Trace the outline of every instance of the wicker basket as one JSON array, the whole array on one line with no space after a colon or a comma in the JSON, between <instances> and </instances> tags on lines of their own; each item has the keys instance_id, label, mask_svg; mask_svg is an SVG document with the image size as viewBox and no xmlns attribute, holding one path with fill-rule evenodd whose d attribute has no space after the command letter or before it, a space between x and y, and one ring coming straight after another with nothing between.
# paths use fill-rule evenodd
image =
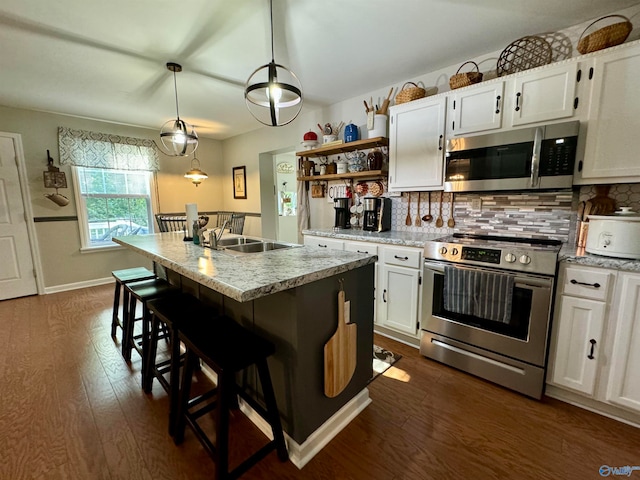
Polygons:
<instances>
[{"instance_id":1,"label":"wicker basket","mask_svg":"<svg viewBox=\"0 0 640 480\"><path fill-rule=\"evenodd\" d=\"M395 105L400 104L426 97L426 89L419 86L413 82L406 82L403 86L400 92L396 95L395 100ZM411 84L413 86L406 87Z\"/></svg>"},{"instance_id":2,"label":"wicker basket","mask_svg":"<svg viewBox=\"0 0 640 480\"><path fill-rule=\"evenodd\" d=\"M551 46L544 38L537 36L526 36L514 41L505 48L500 55L497 62L497 76L502 76L545 65L551 62L552 56Z\"/></svg>"},{"instance_id":3,"label":"wicker basket","mask_svg":"<svg viewBox=\"0 0 640 480\"><path fill-rule=\"evenodd\" d=\"M618 45L624 42L634 27L627 17L618 14L605 16L591 23L583 32L578 42L577 49L581 54L585 54ZM624 20L601 28L590 34L585 36L586 31L597 23L608 18L619 18Z\"/></svg>"},{"instance_id":4,"label":"wicker basket","mask_svg":"<svg viewBox=\"0 0 640 480\"><path fill-rule=\"evenodd\" d=\"M478 66L475 62L471 61L467 61L460 66L454 75L450 77L449 83L451 90L452 90L472 85L478 83L482 81L483 75L479 70ZM467 64L471 64L475 67L476 71L460 73L460 69Z\"/></svg>"}]
</instances>

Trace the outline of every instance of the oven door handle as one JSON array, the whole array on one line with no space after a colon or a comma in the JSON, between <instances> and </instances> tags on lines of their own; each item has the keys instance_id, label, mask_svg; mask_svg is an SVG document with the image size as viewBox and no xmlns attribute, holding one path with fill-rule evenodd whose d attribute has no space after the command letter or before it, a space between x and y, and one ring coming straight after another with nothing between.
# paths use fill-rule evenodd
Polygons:
<instances>
[{"instance_id":1,"label":"oven door handle","mask_svg":"<svg viewBox=\"0 0 640 480\"><path fill-rule=\"evenodd\" d=\"M533 148L532 158L531 165L531 187L537 187L539 182L539 166L542 142L544 136L544 132L541 127L537 127L535 131L535 138Z\"/></svg>"},{"instance_id":2,"label":"oven door handle","mask_svg":"<svg viewBox=\"0 0 640 480\"><path fill-rule=\"evenodd\" d=\"M471 270L476 270L487 271L498 274L514 276L514 286L519 288L532 290L532 289L537 288L550 289L553 284L552 280L549 278L543 278L523 276L516 272L508 273L482 269L482 267L469 267L456 265L455 268ZM424 271L430 271L437 274L444 275L444 264L427 262L425 260L424 265Z\"/></svg>"}]
</instances>

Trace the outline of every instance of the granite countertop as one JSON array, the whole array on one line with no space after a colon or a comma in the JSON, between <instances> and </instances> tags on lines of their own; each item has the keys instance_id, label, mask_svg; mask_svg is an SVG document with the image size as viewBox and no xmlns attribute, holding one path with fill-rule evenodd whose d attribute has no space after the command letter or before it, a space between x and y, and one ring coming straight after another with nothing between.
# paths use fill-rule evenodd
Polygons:
<instances>
[{"instance_id":1,"label":"granite countertop","mask_svg":"<svg viewBox=\"0 0 640 480\"><path fill-rule=\"evenodd\" d=\"M577 247L569 243L565 243L559 253L558 261L588 266L592 266L617 270L640 272L640 260L628 259L604 256L588 253L586 252L584 247Z\"/></svg>"},{"instance_id":2,"label":"granite countertop","mask_svg":"<svg viewBox=\"0 0 640 480\"><path fill-rule=\"evenodd\" d=\"M329 250L315 247L305 246L244 255L227 253L223 250L214 250L183 241L183 232L170 232L157 234L117 237L112 240L178 273L239 302L245 302L332 276L376 262L377 256L352 252Z\"/></svg>"},{"instance_id":3,"label":"granite countertop","mask_svg":"<svg viewBox=\"0 0 640 480\"><path fill-rule=\"evenodd\" d=\"M360 241L423 248L426 242L440 238L445 235L441 233L431 234L394 231L376 232L370 232L359 229L337 229L330 228L326 229L311 229L303 230L303 235L310 235L354 241Z\"/></svg>"},{"instance_id":4,"label":"granite countertop","mask_svg":"<svg viewBox=\"0 0 640 480\"><path fill-rule=\"evenodd\" d=\"M426 242L433 241L445 235L441 234L425 234L395 231L377 232L370 232L354 229L310 229L304 230L303 234L354 241L374 242L379 243L423 248ZM558 261L618 270L640 272L640 260L609 257L587 253L584 248L575 247L572 243L564 243L559 253Z\"/></svg>"}]
</instances>

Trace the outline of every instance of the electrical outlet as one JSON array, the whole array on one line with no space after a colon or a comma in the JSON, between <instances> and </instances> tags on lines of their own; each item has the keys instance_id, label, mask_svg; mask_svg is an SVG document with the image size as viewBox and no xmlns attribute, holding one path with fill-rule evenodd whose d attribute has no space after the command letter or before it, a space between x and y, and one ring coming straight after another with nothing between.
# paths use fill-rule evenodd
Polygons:
<instances>
[{"instance_id":1,"label":"electrical outlet","mask_svg":"<svg viewBox=\"0 0 640 480\"><path fill-rule=\"evenodd\" d=\"M474 211L481 211L482 207L482 202L481 198L473 198L471 204L471 209Z\"/></svg>"}]
</instances>

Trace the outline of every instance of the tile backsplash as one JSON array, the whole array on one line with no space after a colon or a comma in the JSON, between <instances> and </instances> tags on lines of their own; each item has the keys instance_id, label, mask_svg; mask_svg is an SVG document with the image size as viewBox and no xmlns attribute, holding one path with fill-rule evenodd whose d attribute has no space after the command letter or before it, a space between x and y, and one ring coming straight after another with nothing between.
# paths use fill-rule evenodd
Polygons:
<instances>
[{"instance_id":1,"label":"tile backsplash","mask_svg":"<svg viewBox=\"0 0 640 480\"><path fill-rule=\"evenodd\" d=\"M420 209L418 213L418 192L411 193L410 216L412 221L410 226L406 225L409 201L407 192L400 197L392 197L392 230L418 233L447 235L454 232L471 232L511 236L552 238L567 242L571 236L574 229L578 202L594 197L596 193L595 186L583 186L571 189L548 192L527 192L523 193L509 192L457 193L454 197L454 228L448 228L447 223L451 213L450 193L443 193L442 215L444 223L443 227L437 228L435 223L440 211L440 192L431 192L431 213L434 219L429 223L421 222L420 226L415 226L416 216L424 216L428 211L428 192L420 193ZM627 206L640 213L640 184L618 184L611 186L608 196L616 200L616 207Z\"/></svg>"}]
</instances>

